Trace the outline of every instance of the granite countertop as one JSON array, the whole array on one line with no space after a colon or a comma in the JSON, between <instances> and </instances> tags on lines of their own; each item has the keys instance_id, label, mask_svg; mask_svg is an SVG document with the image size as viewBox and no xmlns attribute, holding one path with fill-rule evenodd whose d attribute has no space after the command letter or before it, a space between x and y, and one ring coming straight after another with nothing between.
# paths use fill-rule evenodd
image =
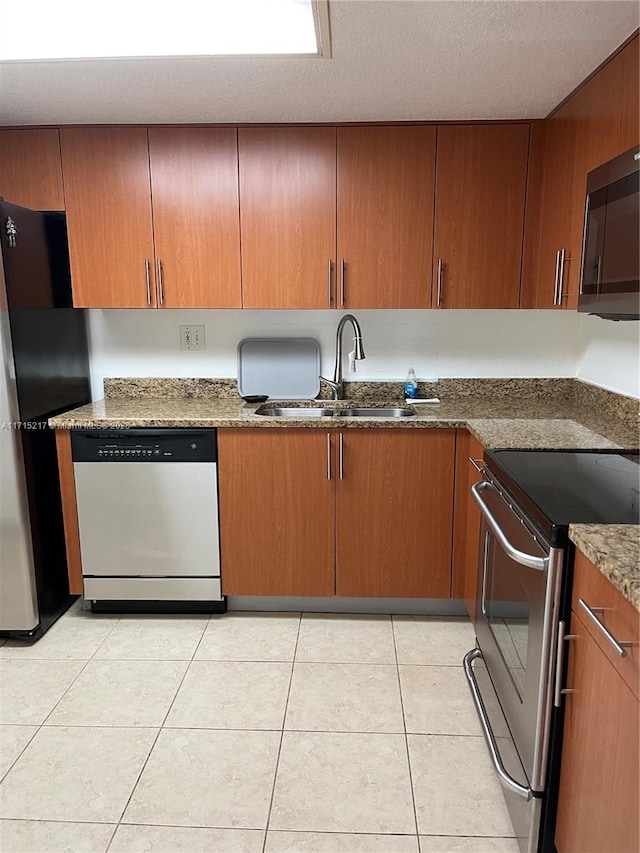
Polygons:
<instances>
[{"instance_id":1,"label":"granite countertop","mask_svg":"<svg viewBox=\"0 0 640 853\"><path fill-rule=\"evenodd\" d=\"M570 526L569 533L571 539L576 545L596 566L634 607L640 614L640 525L575 524Z\"/></svg>"},{"instance_id":2,"label":"granite countertop","mask_svg":"<svg viewBox=\"0 0 640 853\"><path fill-rule=\"evenodd\" d=\"M56 428L98 428L119 429L152 427L161 428L179 427L287 428L352 429L373 428L398 429L467 427L486 448L559 449L635 449L639 442L633 429L623 422L602 418L600 423L585 423L572 403L504 397L499 399L468 395L445 400L438 404L416 404L416 417L395 419L387 418L272 418L255 414L259 406L245 403L238 397L178 397L171 396L109 397L52 418L49 423ZM301 404L286 403L282 405L325 405L342 408L358 405L352 401L331 402L315 401ZM383 400L365 399L360 405L399 405L399 401L387 398ZM277 405L277 401L269 401L268 406Z\"/></svg>"}]
</instances>

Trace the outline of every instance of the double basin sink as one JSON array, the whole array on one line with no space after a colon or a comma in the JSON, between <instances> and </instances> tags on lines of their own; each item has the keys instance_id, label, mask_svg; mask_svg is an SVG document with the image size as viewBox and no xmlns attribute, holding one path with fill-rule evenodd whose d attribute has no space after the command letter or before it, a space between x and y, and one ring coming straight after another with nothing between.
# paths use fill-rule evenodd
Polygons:
<instances>
[{"instance_id":1,"label":"double basin sink","mask_svg":"<svg viewBox=\"0 0 640 853\"><path fill-rule=\"evenodd\" d=\"M392 418L398 418L415 417L415 411L405 407L375 407L333 408L312 406L308 407L281 407L261 406L256 410L255 414L267 417L278 418L323 418L334 417L357 418L369 417Z\"/></svg>"}]
</instances>

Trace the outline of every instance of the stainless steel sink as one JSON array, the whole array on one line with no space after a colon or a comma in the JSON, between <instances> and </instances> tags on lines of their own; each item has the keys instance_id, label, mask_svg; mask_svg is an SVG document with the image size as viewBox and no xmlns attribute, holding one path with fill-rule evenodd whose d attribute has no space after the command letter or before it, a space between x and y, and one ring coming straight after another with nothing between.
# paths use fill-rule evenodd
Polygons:
<instances>
[{"instance_id":1,"label":"stainless steel sink","mask_svg":"<svg viewBox=\"0 0 640 853\"><path fill-rule=\"evenodd\" d=\"M367 408L366 407L360 408L355 408L339 410L339 416L360 418L367 417L394 418L415 417L415 412L408 408L387 407Z\"/></svg>"},{"instance_id":2,"label":"stainless steel sink","mask_svg":"<svg viewBox=\"0 0 640 853\"><path fill-rule=\"evenodd\" d=\"M330 417L335 414L335 410L329 408L319 407L261 407L256 410L255 414L267 417L311 418L326 417Z\"/></svg>"}]
</instances>

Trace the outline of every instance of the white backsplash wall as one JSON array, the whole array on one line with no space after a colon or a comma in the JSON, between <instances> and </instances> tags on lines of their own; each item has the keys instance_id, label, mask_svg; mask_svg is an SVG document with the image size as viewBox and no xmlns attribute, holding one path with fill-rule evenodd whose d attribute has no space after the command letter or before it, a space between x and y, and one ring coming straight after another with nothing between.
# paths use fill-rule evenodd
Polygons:
<instances>
[{"instance_id":1,"label":"white backsplash wall","mask_svg":"<svg viewBox=\"0 0 640 853\"><path fill-rule=\"evenodd\" d=\"M576 375L581 379L617 392L640 398L640 321L625 321L617 322L587 315L579 315L579 355Z\"/></svg>"},{"instance_id":2,"label":"white backsplash wall","mask_svg":"<svg viewBox=\"0 0 640 853\"><path fill-rule=\"evenodd\" d=\"M414 366L419 379L459 377L575 377L579 353L578 318L574 312L542 311L519 311L355 310L362 329L367 360L358 363L356 375L345 372L346 378L404 380L409 366ZM103 377L149 376L178 377L237 377L237 343L245 337L310 336L320 341L322 374L332 376L336 328L341 312L332 311L176 310L89 310L92 387L94 400L103 396ZM180 351L179 325L205 325L206 351L186 352ZM345 332L345 353L350 350L349 328Z\"/></svg>"}]
</instances>

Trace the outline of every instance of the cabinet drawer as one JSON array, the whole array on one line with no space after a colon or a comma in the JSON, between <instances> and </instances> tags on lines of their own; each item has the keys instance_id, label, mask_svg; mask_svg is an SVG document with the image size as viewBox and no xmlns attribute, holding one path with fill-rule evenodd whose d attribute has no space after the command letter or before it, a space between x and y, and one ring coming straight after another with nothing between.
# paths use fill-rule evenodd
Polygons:
<instances>
[{"instance_id":1,"label":"cabinet drawer","mask_svg":"<svg viewBox=\"0 0 640 853\"><path fill-rule=\"evenodd\" d=\"M572 610L580 616L580 620L636 696L640 696L640 616L636 610L586 556L576 549L572 604ZM588 606L599 621L618 643L632 642L632 646L623 646L625 654L621 656L590 616L584 605Z\"/></svg>"}]
</instances>

